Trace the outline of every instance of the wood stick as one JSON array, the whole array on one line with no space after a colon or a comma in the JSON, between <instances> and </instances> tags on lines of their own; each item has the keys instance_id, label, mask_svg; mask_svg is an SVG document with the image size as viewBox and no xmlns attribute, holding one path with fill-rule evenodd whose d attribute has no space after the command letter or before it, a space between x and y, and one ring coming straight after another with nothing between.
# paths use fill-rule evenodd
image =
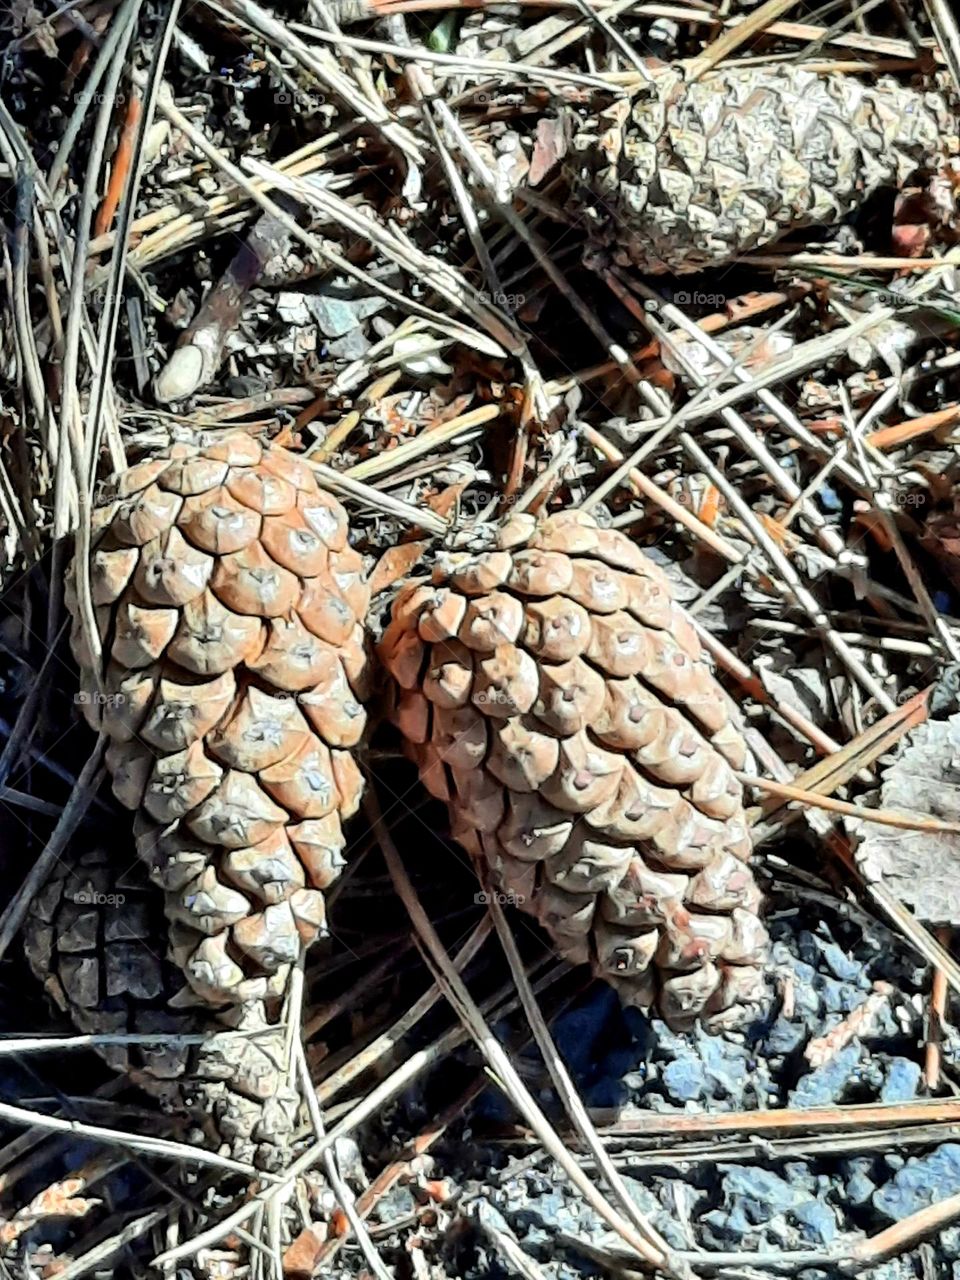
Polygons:
<instances>
[{"instance_id":1,"label":"wood stick","mask_svg":"<svg viewBox=\"0 0 960 1280\"><path fill-rule=\"evenodd\" d=\"M941 1043L948 985L947 976L941 966L935 966L933 973L929 1009L929 1023L925 1053L924 1079L928 1089L932 1092L939 1088L940 1082L941 1054ZM950 941L951 931L948 927L942 927L934 932L940 944L946 947Z\"/></svg>"}]
</instances>

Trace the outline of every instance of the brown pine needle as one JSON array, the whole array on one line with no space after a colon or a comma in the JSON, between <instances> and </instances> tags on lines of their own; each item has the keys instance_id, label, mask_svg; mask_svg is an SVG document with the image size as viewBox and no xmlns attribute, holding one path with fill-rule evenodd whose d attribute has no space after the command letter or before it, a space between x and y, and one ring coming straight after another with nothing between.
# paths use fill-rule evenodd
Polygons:
<instances>
[{"instance_id":1,"label":"brown pine needle","mask_svg":"<svg viewBox=\"0 0 960 1280\"><path fill-rule=\"evenodd\" d=\"M697 79L713 68L719 66L739 48L767 30L769 26L795 5L796 0L769 0L735 27L729 28L708 46L706 50L689 64L687 76L690 81Z\"/></svg>"},{"instance_id":2,"label":"brown pine needle","mask_svg":"<svg viewBox=\"0 0 960 1280\"><path fill-rule=\"evenodd\" d=\"M926 720L928 713L928 700L930 688L916 694L837 751L823 758L794 778L792 785L806 793L828 795L855 777L862 769L871 765L881 756L887 753L908 731ZM768 818L779 806L774 802L761 803L760 812ZM774 796L778 795L771 786L766 789Z\"/></svg>"},{"instance_id":3,"label":"brown pine needle","mask_svg":"<svg viewBox=\"0 0 960 1280\"><path fill-rule=\"evenodd\" d=\"M925 818L883 809L869 809L795 786L736 772L735 775L743 785L753 787L784 799L803 803L815 808L823 809L865 821L905 830L921 831L930 834L960 834L960 823L943 821L932 818Z\"/></svg>"},{"instance_id":4,"label":"brown pine needle","mask_svg":"<svg viewBox=\"0 0 960 1280\"><path fill-rule=\"evenodd\" d=\"M934 411L903 422L884 427L866 435L866 442L875 449L894 448L920 436L955 424L960 418L960 405L954 404Z\"/></svg>"}]
</instances>

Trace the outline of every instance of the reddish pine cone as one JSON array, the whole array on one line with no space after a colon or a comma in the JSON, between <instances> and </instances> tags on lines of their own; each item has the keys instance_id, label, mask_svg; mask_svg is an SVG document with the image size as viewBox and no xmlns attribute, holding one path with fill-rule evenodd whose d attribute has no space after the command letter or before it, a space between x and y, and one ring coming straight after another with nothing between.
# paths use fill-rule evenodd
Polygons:
<instances>
[{"instance_id":1,"label":"reddish pine cone","mask_svg":"<svg viewBox=\"0 0 960 1280\"><path fill-rule=\"evenodd\" d=\"M410 585L399 594L379 652L398 688L394 716L428 791L448 803L454 835L475 857L485 856L497 886L542 923L562 955L575 963L588 962L632 1005L657 1007L671 1026L684 1026L701 1016L716 1026L732 1023L761 998L767 937L757 914L761 896L747 863L751 848L739 784L731 769L743 767L748 754L691 625L674 603L665 574L621 533L600 529L590 517L574 511L537 521L526 515L513 516L496 532L493 550L443 556L431 584Z\"/></svg>"},{"instance_id":2,"label":"reddish pine cone","mask_svg":"<svg viewBox=\"0 0 960 1280\"><path fill-rule=\"evenodd\" d=\"M279 994L301 950L326 929L323 892L343 865L343 822L357 810L363 785L352 752L365 727L362 699L367 672L363 623L369 600L360 557L347 543L347 515L337 501L319 488L309 466L284 448L259 444L241 431L192 435L121 474L109 487L95 515L90 574L105 664L104 693L97 692L90 655L79 622L75 588L70 584L67 601L75 618L71 641L82 675L80 700L88 720L112 740L106 756L117 798L136 813L137 849L166 895L173 954L196 994L215 1004L242 1003Z\"/></svg>"}]
</instances>

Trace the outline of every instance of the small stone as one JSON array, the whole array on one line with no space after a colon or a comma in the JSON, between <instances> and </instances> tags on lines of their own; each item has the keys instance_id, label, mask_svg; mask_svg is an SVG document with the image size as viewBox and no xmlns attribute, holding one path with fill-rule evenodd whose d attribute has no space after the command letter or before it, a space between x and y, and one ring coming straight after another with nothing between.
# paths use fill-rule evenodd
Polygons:
<instances>
[{"instance_id":1,"label":"small stone","mask_svg":"<svg viewBox=\"0 0 960 1280\"><path fill-rule=\"evenodd\" d=\"M771 1056L786 1055L792 1053L804 1040L808 1034L804 1023L786 1019L780 1016L770 1029L764 1043L765 1052Z\"/></svg>"},{"instance_id":2,"label":"small stone","mask_svg":"<svg viewBox=\"0 0 960 1280\"><path fill-rule=\"evenodd\" d=\"M894 1103L912 1100L916 1097L922 1073L920 1065L912 1060L901 1057L891 1059L881 1091L879 1100L883 1103Z\"/></svg>"},{"instance_id":3,"label":"small stone","mask_svg":"<svg viewBox=\"0 0 960 1280\"><path fill-rule=\"evenodd\" d=\"M663 1081L670 1096L680 1102L694 1101L705 1098L710 1091L703 1063L691 1055L678 1058L665 1067L663 1073Z\"/></svg>"},{"instance_id":4,"label":"small stone","mask_svg":"<svg viewBox=\"0 0 960 1280\"><path fill-rule=\"evenodd\" d=\"M155 380L154 393L157 400L161 403L169 403L184 399L193 394L202 384L204 361L200 349L188 343L174 352Z\"/></svg>"},{"instance_id":5,"label":"small stone","mask_svg":"<svg viewBox=\"0 0 960 1280\"><path fill-rule=\"evenodd\" d=\"M277 293L276 304L277 311L281 319L286 323L304 326L310 323L311 315L303 294L292 291L281 291Z\"/></svg>"},{"instance_id":6,"label":"small stone","mask_svg":"<svg viewBox=\"0 0 960 1280\"><path fill-rule=\"evenodd\" d=\"M856 1040L840 1050L827 1062L801 1079L789 1097L790 1105L801 1108L829 1105L838 1102L851 1082L862 1055L862 1046Z\"/></svg>"},{"instance_id":7,"label":"small stone","mask_svg":"<svg viewBox=\"0 0 960 1280\"><path fill-rule=\"evenodd\" d=\"M838 944L832 942L820 945L823 958L834 977L844 982L857 982L863 978L864 967L861 962L848 955Z\"/></svg>"},{"instance_id":8,"label":"small stone","mask_svg":"<svg viewBox=\"0 0 960 1280\"><path fill-rule=\"evenodd\" d=\"M873 1196L873 1204L877 1211L887 1218L898 1221L939 1201L960 1193L960 1145L946 1143L928 1156L909 1159L887 1184L879 1189Z\"/></svg>"},{"instance_id":9,"label":"small stone","mask_svg":"<svg viewBox=\"0 0 960 1280\"><path fill-rule=\"evenodd\" d=\"M387 1223L404 1217L415 1212L417 1208L417 1201L409 1186L396 1185L378 1199L373 1215L380 1222Z\"/></svg>"},{"instance_id":10,"label":"small stone","mask_svg":"<svg viewBox=\"0 0 960 1280\"><path fill-rule=\"evenodd\" d=\"M802 1187L795 1186L770 1171L756 1167L720 1165L719 1169L725 1202L732 1203L738 1197L742 1197L753 1220L757 1222L764 1222L778 1214L791 1210L811 1199L809 1191Z\"/></svg>"},{"instance_id":11,"label":"small stone","mask_svg":"<svg viewBox=\"0 0 960 1280\"><path fill-rule=\"evenodd\" d=\"M312 313L321 332L327 339L339 339L358 328L362 321L378 312L388 305L388 299L378 296L363 298L332 296L328 293L306 294L303 300ZM356 288L351 285L347 288Z\"/></svg>"},{"instance_id":12,"label":"small stone","mask_svg":"<svg viewBox=\"0 0 960 1280\"><path fill-rule=\"evenodd\" d=\"M876 1190L876 1183L871 1175L874 1168L874 1163L870 1158L859 1157L844 1162L847 1179L845 1190L847 1201L853 1206L857 1207L867 1203Z\"/></svg>"},{"instance_id":13,"label":"small stone","mask_svg":"<svg viewBox=\"0 0 960 1280\"><path fill-rule=\"evenodd\" d=\"M350 360L362 358L370 348L371 343L360 328L355 328L342 337L327 344L327 354L342 360Z\"/></svg>"},{"instance_id":14,"label":"small stone","mask_svg":"<svg viewBox=\"0 0 960 1280\"><path fill-rule=\"evenodd\" d=\"M830 1207L821 1200L812 1199L806 1203L798 1206L793 1211L793 1217L800 1227L803 1240L811 1244L829 1245L837 1236L837 1223L836 1216Z\"/></svg>"},{"instance_id":15,"label":"small stone","mask_svg":"<svg viewBox=\"0 0 960 1280\"><path fill-rule=\"evenodd\" d=\"M697 1050L705 1068L708 1077L715 1087L713 1093L739 1101L742 1097L748 1077L748 1070L745 1051L742 1047L721 1036L709 1035L700 1028L696 1029Z\"/></svg>"},{"instance_id":16,"label":"small stone","mask_svg":"<svg viewBox=\"0 0 960 1280\"><path fill-rule=\"evenodd\" d=\"M628 1175L623 1175L623 1182L626 1187L631 1199L640 1211L650 1219L662 1212L662 1205L654 1193L648 1187L638 1180Z\"/></svg>"}]
</instances>

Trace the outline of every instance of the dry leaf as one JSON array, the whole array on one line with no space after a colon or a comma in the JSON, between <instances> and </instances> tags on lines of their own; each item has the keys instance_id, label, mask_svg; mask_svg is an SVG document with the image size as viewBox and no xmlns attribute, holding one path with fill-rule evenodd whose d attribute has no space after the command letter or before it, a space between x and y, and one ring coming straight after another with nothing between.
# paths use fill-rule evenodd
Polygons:
<instances>
[{"instance_id":1,"label":"dry leaf","mask_svg":"<svg viewBox=\"0 0 960 1280\"><path fill-rule=\"evenodd\" d=\"M50 1186L40 1193L11 1219L0 1223L0 1245L7 1247L39 1222L49 1218L80 1218L103 1202L96 1198L84 1199L77 1194L86 1185L83 1178L68 1178Z\"/></svg>"},{"instance_id":2,"label":"dry leaf","mask_svg":"<svg viewBox=\"0 0 960 1280\"><path fill-rule=\"evenodd\" d=\"M452 510L469 483L468 479L450 485L428 499L427 504L434 513L442 517L449 515Z\"/></svg>"},{"instance_id":3,"label":"dry leaf","mask_svg":"<svg viewBox=\"0 0 960 1280\"><path fill-rule=\"evenodd\" d=\"M379 560L369 579L370 592L372 597L389 588L406 576L424 553L430 543L426 540L406 543L389 548Z\"/></svg>"},{"instance_id":4,"label":"dry leaf","mask_svg":"<svg viewBox=\"0 0 960 1280\"><path fill-rule=\"evenodd\" d=\"M309 1227L302 1232L286 1251L283 1257L283 1272L287 1280L307 1280L315 1274L315 1269L325 1242L321 1231L315 1227Z\"/></svg>"},{"instance_id":5,"label":"dry leaf","mask_svg":"<svg viewBox=\"0 0 960 1280\"><path fill-rule=\"evenodd\" d=\"M568 148L566 121L562 118L551 117L538 120L535 142L526 183L531 187L536 187L566 153Z\"/></svg>"}]
</instances>

